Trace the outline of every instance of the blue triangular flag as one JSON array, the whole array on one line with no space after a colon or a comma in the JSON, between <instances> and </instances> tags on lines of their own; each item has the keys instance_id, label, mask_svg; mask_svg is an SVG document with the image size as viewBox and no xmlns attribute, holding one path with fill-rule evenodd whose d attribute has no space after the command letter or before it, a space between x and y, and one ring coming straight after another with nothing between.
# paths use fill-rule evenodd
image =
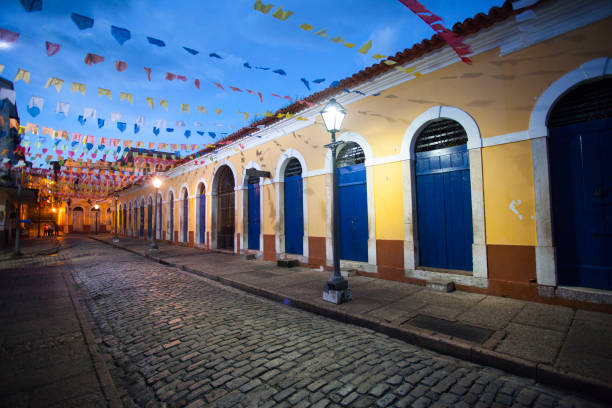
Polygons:
<instances>
[{"instance_id":1,"label":"blue triangular flag","mask_svg":"<svg viewBox=\"0 0 612 408\"><path fill-rule=\"evenodd\" d=\"M40 114L40 109L36 106L30 106L32 107L27 107L27 110L29 114L33 117L35 117Z\"/></svg>"},{"instance_id":2,"label":"blue triangular flag","mask_svg":"<svg viewBox=\"0 0 612 408\"><path fill-rule=\"evenodd\" d=\"M252 69L252 67L248 64L250 63L246 62L242 65L247 68Z\"/></svg>"},{"instance_id":3,"label":"blue triangular flag","mask_svg":"<svg viewBox=\"0 0 612 408\"><path fill-rule=\"evenodd\" d=\"M187 139L188 138L191 136L191 132L190 130L186 130L184 133L184 135Z\"/></svg>"},{"instance_id":4,"label":"blue triangular flag","mask_svg":"<svg viewBox=\"0 0 612 408\"><path fill-rule=\"evenodd\" d=\"M362 92L358 90L356 90L352 92L355 93L365 96L365 93Z\"/></svg>"},{"instance_id":5,"label":"blue triangular flag","mask_svg":"<svg viewBox=\"0 0 612 408\"><path fill-rule=\"evenodd\" d=\"M84 125L86 121L86 118L83 117L83 115L79 115L78 118L79 123L82 125Z\"/></svg>"},{"instance_id":6,"label":"blue triangular flag","mask_svg":"<svg viewBox=\"0 0 612 408\"><path fill-rule=\"evenodd\" d=\"M116 39L119 44L123 45L127 40L131 39L131 34L129 30L122 28L117 27L115 26L111 26L111 35Z\"/></svg>"},{"instance_id":7,"label":"blue triangular flag","mask_svg":"<svg viewBox=\"0 0 612 408\"><path fill-rule=\"evenodd\" d=\"M73 12L71 16L72 19L79 29L82 30L87 29L93 27L94 23L94 19Z\"/></svg>"},{"instance_id":8,"label":"blue triangular flag","mask_svg":"<svg viewBox=\"0 0 612 408\"><path fill-rule=\"evenodd\" d=\"M206 133L204 131L195 131L201 136L202 136Z\"/></svg>"},{"instance_id":9,"label":"blue triangular flag","mask_svg":"<svg viewBox=\"0 0 612 408\"><path fill-rule=\"evenodd\" d=\"M310 88L308 80L307 80L304 78L299 79L302 81L307 88L309 91L310 89Z\"/></svg>"},{"instance_id":10,"label":"blue triangular flag","mask_svg":"<svg viewBox=\"0 0 612 408\"><path fill-rule=\"evenodd\" d=\"M269 70L271 68L267 67L254 67L257 69L265 70Z\"/></svg>"},{"instance_id":11,"label":"blue triangular flag","mask_svg":"<svg viewBox=\"0 0 612 408\"><path fill-rule=\"evenodd\" d=\"M166 128L166 132L173 132L174 130L174 128Z\"/></svg>"},{"instance_id":12,"label":"blue triangular flag","mask_svg":"<svg viewBox=\"0 0 612 408\"><path fill-rule=\"evenodd\" d=\"M134 133L137 134L139 132L140 128L140 126L139 125L135 123L134 126Z\"/></svg>"},{"instance_id":13,"label":"blue triangular flag","mask_svg":"<svg viewBox=\"0 0 612 408\"><path fill-rule=\"evenodd\" d=\"M97 119L98 127L101 128L104 126L105 120L101 118L99 118Z\"/></svg>"},{"instance_id":14,"label":"blue triangular flag","mask_svg":"<svg viewBox=\"0 0 612 408\"><path fill-rule=\"evenodd\" d=\"M153 127L153 132L156 136L159 135L160 131L161 130L157 127Z\"/></svg>"},{"instance_id":15,"label":"blue triangular flag","mask_svg":"<svg viewBox=\"0 0 612 408\"><path fill-rule=\"evenodd\" d=\"M91 143L86 143L86 146L87 150L91 150L93 148L93 144Z\"/></svg>"},{"instance_id":16,"label":"blue triangular flag","mask_svg":"<svg viewBox=\"0 0 612 408\"><path fill-rule=\"evenodd\" d=\"M333 87L337 87L340 83L340 81L333 81L330 85Z\"/></svg>"},{"instance_id":17,"label":"blue triangular flag","mask_svg":"<svg viewBox=\"0 0 612 408\"><path fill-rule=\"evenodd\" d=\"M214 132L208 132L209 136L213 138L217 137L216 136L216 133Z\"/></svg>"},{"instance_id":18,"label":"blue triangular flag","mask_svg":"<svg viewBox=\"0 0 612 408\"><path fill-rule=\"evenodd\" d=\"M117 122L117 128L122 132L124 132L126 128L126 123L124 122Z\"/></svg>"},{"instance_id":19,"label":"blue triangular flag","mask_svg":"<svg viewBox=\"0 0 612 408\"><path fill-rule=\"evenodd\" d=\"M38 11L42 10L42 0L20 0L21 3L24 8L27 12Z\"/></svg>"},{"instance_id":20,"label":"blue triangular flag","mask_svg":"<svg viewBox=\"0 0 612 408\"><path fill-rule=\"evenodd\" d=\"M283 76L286 76L287 75L285 71L282 69L279 69L272 71L273 72Z\"/></svg>"},{"instance_id":21,"label":"blue triangular flag","mask_svg":"<svg viewBox=\"0 0 612 408\"><path fill-rule=\"evenodd\" d=\"M319 84L325 81L325 78L320 78L318 79L312 80L313 83L315 83Z\"/></svg>"},{"instance_id":22,"label":"blue triangular flag","mask_svg":"<svg viewBox=\"0 0 612 408\"><path fill-rule=\"evenodd\" d=\"M161 47L165 47L165 45L164 41L150 37L147 37L148 42L153 45L155 45Z\"/></svg>"},{"instance_id":23,"label":"blue triangular flag","mask_svg":"<svg viewBox=\"0 0 612 408\"><path fill-rule=\"evenodd\" d=\"M214 57L220 59L222 59L222 57L217 54L213 52L209 54L209 57Z\"/></svg>"},{"instance_id":24,"label":"blue triangular flag","mask_svg":"<svg viewBox=\"0 0 612 408\"><path fill-rule=\"evenodd\" d=\"M183 46L184 49L189 53L193 55L196 55L200 52L194 49Z\"/></svg>"},{"instance_id":25,"label":"blue triangular flag","mask_svg":"<svg viewBox=\"0 0 612 408\"><path fill-rule=\"evenodd\" d=\"M71 147L73 147L79 143L78 141L74 141L71 143Z\"/></svg>"},{"instance_id":26,"label":"blue triangular flag","mask_svg":"<svg viewBox=\"0 0 612 408\"><path fill-rule=\"evenodd\" d=\"M348 93L352 93L351 92L350 90L345 88L344 91L344 92Z\"/></svg>"}]
</instances>

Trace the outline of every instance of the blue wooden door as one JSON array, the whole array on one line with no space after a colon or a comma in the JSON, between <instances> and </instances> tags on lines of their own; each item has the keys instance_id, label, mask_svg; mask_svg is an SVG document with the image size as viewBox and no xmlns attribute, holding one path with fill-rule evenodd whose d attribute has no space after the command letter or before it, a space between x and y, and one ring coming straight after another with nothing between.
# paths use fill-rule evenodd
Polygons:
<instances>
[{"instance_id":1,"label":"blue wooden door","mask_svg":"<svg viewBox=\"0 0 612 408\"><path fill-rule=\"evenodd\" d=\"M169 222L170 241L174 241L174 205L173 196L171 196L170 201L170 224Z\"/></svg>"},{"instance_id":2,"label":"blue wooden door","mask_svg":"<svg viewBox=\"0 0 612 408\"><path fill-rule=\"evenodd\" d=\"M558 280L561 285L581 286L608 290L612 289L612 119L604 119L561 127L551 128L549 143L550 147L551 186L554 229L554 239L556 247Z\"/></svg>"},{"instance_id":3,"label":"blue wooden door","mask_svg":"<svg viewBox=\"0 0 612 408\"><path fill-rule=\"evenodd\" d=\"M188 225L189 207L189 203L188 198L186 195L183 200L183 226L182 241L184 242L188 242Z\"/></svg>"},{"instance_id":4,"label":"blue wooden door","mask_svg":"<svg viewBox=\"0 0 612 408\"><path fill-rule=\"evenodd\" d=\"M472 270L472 253L473 233L471 205L471 195L469 165L469 155L466 145L429 151L416 154L417 214L420 263L421 266L460 270Z\"/></svg>"},{"instance_id":5,"label":"blue wooden door","mask_svg":"<svg viewBox=\"0 0 612 408\"><path fill-rule=\"evenodd\" d=\"M206 229L206 197L205 192L202 192L199 198L199 205L200 221L199 242L203 244L205 243Z\"/></svg>"},{"instance_id":6,"label":"blue wooden door","mask_svg":"<svg viewBox=\"0 0 612 408\"><path fill-rule=\"evenodd\" d=\"M145 214L144 215L145 210L145 206L144 201L141 203L140 212L140 225L139 223L140 229L140 237L143 238L144 238Z\"/></svg>"},{"instance_id":7,"label":"blue wooden door","mask_svg":"<svg viewBox=\"0 0 612 408\"><path fill-rule=\"evenodd\" d=\"M259 250L260 224L260 188L259 184L248 184L248 249Z\"/></svg>"},{"instance_id":8,"label":"blue wooden door","mask_svg":"<svg viewBox=\"0 0 612 408\"><path fill-rule=\"evenodd\" d=\"M303 254L303 236L304 232L303 225L303 185L301 175L286 177L284 183L284 191L285 207L284 211L285 231L285 252L292 254Z\"/></svg>"},{"instance_id":9,"label":"blue wooden door","mask_svg":"<svg viewBox=\"0 0 612 408\"><path fill-rule=\"evenodd\" d=\"M338 189L340 233L340 246L339 250L341 259L367 262L368 258L368 224L366 170L365 165L362 163L341 167L337 169L338 181Z\"/></svg>"},{"instance_id":10,"label":"blue wooden door","mask_svg":"<svg viewBox=\"0 0 612 408\"><path fill-rule=\"evenodd\" d=\"M152 225L153 215L152 211L153 211L151 202L150 201L147 207L147 235L149 239L152 237Z\"/></svg>"}]
</instances>

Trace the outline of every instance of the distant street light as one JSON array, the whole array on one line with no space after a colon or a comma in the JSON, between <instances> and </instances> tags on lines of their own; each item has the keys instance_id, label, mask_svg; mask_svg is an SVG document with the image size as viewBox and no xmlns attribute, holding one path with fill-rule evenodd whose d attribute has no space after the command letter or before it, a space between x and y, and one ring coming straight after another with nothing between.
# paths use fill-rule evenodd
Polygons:
<instances>
[{"instance_id":1,"label":"distant street light","mask_svg":"<svg viewBox=\"0 0 612 408\"><path fill-rule=\"evenodd\" d=\"M338 188L336 155L337 147L343 143L336 141L335 135L340 129L344 118L346 114L345 108L332 98L323 109L320 113L327 129L331 134L331 143L324 146L331 150L332 170L332 205L333 209L332 216L333 220L332 237L333 271L332 275L326 284L323 294L323 300L337 304L351 300L352 296L348 285L348 281L343 278L340 271L339 246L339 230L340 226L339 217Z\"/></svg>"},{"instance_id":2,"label":"distant street light","mask_svg":"<svg viewBox=\"0 0 612 408\"><path fill-rule=\"evenodd\" d=\"M115 203L115 212L114 233L113 242L117 243L119 240L117 233L118 210L117 204L118 202L118 196L119 196L117 192L114 193Z\"/></svg>"},{"instance_id":3,"label":"distant street light","mask_svg":"<svg viewBox=\"0 0 612 408\"><path fill-rule=\"evenodd\" d=\"M98 233L98 223L99 205L97 204L94 205L95 213L95 233L93 234L97 235Z\"/></svg>"},{"instance_id":4,"label":"distant street light","mask_svg":"<svg viewBox=\"0 0 612 408\"><path fill-rule=\"evenodd\" d=\"M152 183L155 189L155 204L153 226L153 230L152 239L150 247L150 251L155 251L159 249L156 240L156 223L158 210L157 205L157 199L159 192L159 190L162 184L162 180L156 176L152 181Z\"/></svg>"}]
</instances>

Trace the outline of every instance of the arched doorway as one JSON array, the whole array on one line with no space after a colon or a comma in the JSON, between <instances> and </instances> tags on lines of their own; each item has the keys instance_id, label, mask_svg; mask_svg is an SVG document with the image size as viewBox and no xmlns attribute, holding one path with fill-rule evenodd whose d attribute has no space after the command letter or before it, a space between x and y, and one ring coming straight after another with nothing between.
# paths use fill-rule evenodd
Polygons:
<instances>
[{"instance_id":1,"label":"arched doorway","mask_svg":"<svg viewBox=\"0 0 612 408\"><path fill-rule=\"evenodd\" d=\"M72 228L73 232L83 232L83 227L84 213L82 207L75 207L72 211L73 220L73 224Z\"/></svg>"},{"instance_id":2,"label":"arched doorway","mask_svg":"<svg viewBox=\"0 0 612 408\"><path fill-rule=\"evenodd\" d=\"M174 200L173 193L174 192L170 191L168 197L168 230L167 234L169 242L174 240Z\"/></svg>"},{"instance_id":3,"label":"arched doorway","mask_svg":"<svg viewBox=\"0 0 612 408\"><path fill-rule=\"evenodd\" d=\"M217 248L232 250L234 249L235 217L235 185L233 173L228 166L223 166L219 171L218 177L217 192Z\"/></svg>"},{"instance_id":4,"label":"arched doorway","mask_svg":"<svg viewBox=\"0 0 612 408\"><path fill-rule=\"evenodd\" d=\"M198 243L204 245L206 241L206 189L204 183L201 183L199 186L197 196L197 205L198 237Z\"/></svg>"},{"instance_id":5,"label":"arched doorway","mask_svg":"<svg viewBox=\"0 0 612 408\"><path fill-rule=\"evenodd\" d=\"M467 133L459 123L451 119L441 118L429 122L419 134L415 144L415 163L419 252L419 265L425 267L468 271L472 270L472 251L473 235L470 178L469 155L467 147Z\"/></svg>"},{"instance_id":6,"label":"arched doorway","mask_svg":"<svg viewBox=\"0 0 612 408\"><path fill-rule=\"evenodd\" d=\"M133 212L134 212L133 216L133 220L132 235L137 238L139 233L138 230L138 202L136 199L133 204Z\"/></svg>"},{"instance_id":7,"label":"arched doorway","mask_svg":"<svg viewBox=\"0 0 612 408\"><path fill-rule=\"evenodd\" d=\"M582 84L568 92L557 101L546 122L549 129L549 152L551 201L554 239L556 247L558 285L579 286L608 290L612 290L612 234L612 159L612 77Z\"/></svg>"},{"instance_id":8,"label":"arched doorway","mask_svg":"<svg viewBox=\"0 0 612 408\"><path fill-rule=\"evenodd\" d=\"M153 213L153 201L151 196L148 197L147 210L147 235L148 239L152 239L152 233Z\"/></svg>"},{"instance_id":9,"label":"arched doorway","mask_svg":"<svg viewBox=\"0 0 612 408\"><path fill-rule=\"evenodd\" d=\"M339 233L340 239L340 246L339 250L341 259L368 262L368 222L367 199L367 189L365 159L365 154L361 147L355 142L346 142L340 147L337 158L338 196L340 229Z\"/></svg>"},{"instance_id":10,"label":"arched doorway","mask_svg":"<svg viewBox=\"0 0 612 408\"><path fill-rule=\"evenodd\" d=\"M187 244L188 240L189 214L189 198L188 191L186 188L183 192L182 207L182 226L181 228L182 232L182 236L181 241Z\"/></svg>"},{"instance_id":11,"label":"arched doorway","mask_svg":"<svg viewBox=\"0 0 612 408\"><path fill-rule=\"evenodd\" d=\"M140 238L144 238L145 224L145 202L144 198L141 199L140 208L140 213L139 236Z\"/></svg>"},{"instance_id":12,"label":"arched doorway","mask_svg":"<svg viewBox=\"0 0 612 408\"><path fill-rule=\"evenodd\" d=\"M126 205L124 202L123 207L122 222L123 234L125 235L127 234L126 229L127 231L127 219L126 215L127 215Z\"/></svg>"},{"instance_id":13,"label":"arched doorway","mask_svg":"<svg viewBox=\"0 0 612 408\"><path fill-rule=\"evenodd\" d=\"M128 204L127 215L127 235L130 236L132 235L133 222L132 219L133 217L132 202L129 202Z\"/></svg>"},{"instance_id":14,"label":"arched doorway","mask_svg":"<svg viewBox=\"0 0 612 408\"><path fill-rule=\"evenodd\" d=\"M107 208L105 220L105 230L108 231L112 231L114 223L113 222L113 213L111 209L109 208Z\"/></svg>"},{"instance_id":15,"label":"arched doorway","mask_svg":"<svg viewBox=\"0 0 612 408\"><path fill-rule=\"evenodd\" d=\"M260 192L259 177L253 177L249 176L247 185L248 193L248 201L247 205L248 213L248 218L247 222L248 226L248 249L255 250L260 250L260 244L261 223L260 216Z\"/></svg>"},{"instance_id":16,"label":"arched doorway","mask_svg":"<svg viewBox=\"0 0 612 408\"><path fill-rule=\"evenodd\" d=\"M285 242L285 253L303 255L303 236L304 232L303 209L303 191L302 168L299 161L295 158L291 158L287 164L284 173L284 220Z\"/></svg>"},{"instance_id":17,"label":"arched doorway","mask_svg":"<svg viewBox=\"0 0 612 408\"><path fill-rule=\"evenodd\" d=\"M156 234L156 239L162 239L162 232L163 228L162 223L162 205L163 201L161 193L160 195L159 193L157 197L156 214L157 219L155 235Z\"/></svg>"}]
</instances>

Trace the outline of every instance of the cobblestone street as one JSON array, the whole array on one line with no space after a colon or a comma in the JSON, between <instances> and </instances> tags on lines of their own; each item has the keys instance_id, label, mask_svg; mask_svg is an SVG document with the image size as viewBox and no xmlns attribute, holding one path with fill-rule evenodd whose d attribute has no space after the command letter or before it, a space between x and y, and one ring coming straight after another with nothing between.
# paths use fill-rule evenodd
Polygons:
<instances>
[{"instance_id":1,"label":"cobblestone street","mask_svg":"<svg viewBox=\"0 0 612 408\"><path fill-rule=\"evenodd\" d=\"M65 238L64 243L78 288L79 297L88 307L92 317L91 326L125 407L202 407L207 406L230 407L264 406L295 407L383 407L426 406L481 407L530 406L541 407L600 406L588 398L537 384L533 381L424 350L366 329L344 324L244 293L205 279L84 238Z\"/></svg>"}]
</instances>

